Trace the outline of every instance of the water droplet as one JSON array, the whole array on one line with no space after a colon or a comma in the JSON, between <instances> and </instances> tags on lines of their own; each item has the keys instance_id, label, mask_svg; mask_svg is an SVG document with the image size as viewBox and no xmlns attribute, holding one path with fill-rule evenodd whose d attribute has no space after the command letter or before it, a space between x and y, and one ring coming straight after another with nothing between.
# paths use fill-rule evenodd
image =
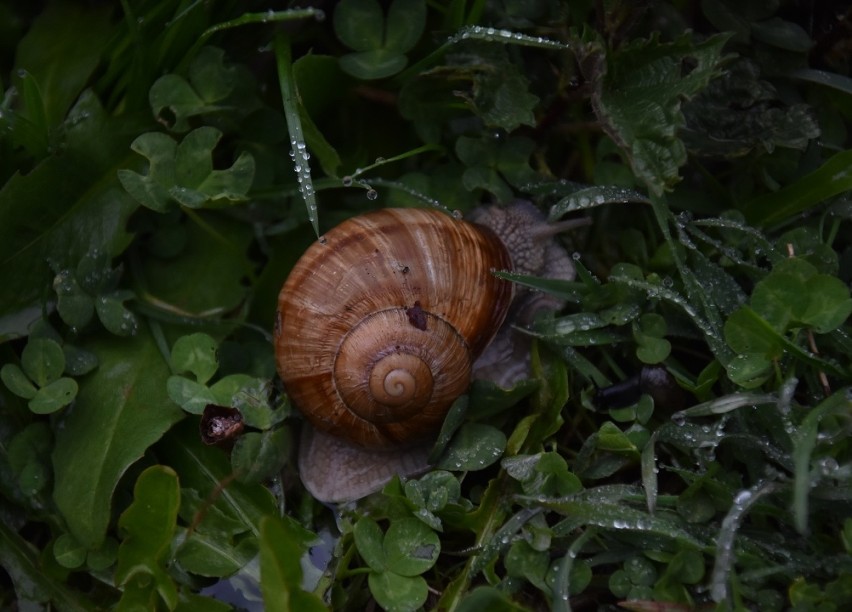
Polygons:
<instances>
[{"instance_id":1,"label":"water droplet","mask_svg":"<svg viewBox=\"0 0 852 612\"><path fill-rule=\"evenodd\" d=\"M320 236L318 240L320 244L324 244L323 245L327 244L327 238L324 236Z\"/></svg>"},{"instance_id":2,"label":"water droplet","mask_svg":"<svg viewBox=\"0 0 852 612\"><path fill-rule=\"evenodd\" d=\"M457 209L454 209L451 214L455 219L460 220L463 218L463 212Z\"/></svg>"},{"instance_id":3,"label":"water droplet","mask_svg":"<svg viewBox=\"0 0 852 612\"><path fill-rule=\"evenodd\" d=\"M378 198L378 192L374 189L370 188L366 193L367 200L374 201Z\"/></svg>"},{"instance_id":4,"label":"water droplet","mask_svg":"<svg viewBox=\"0 0 852 612\"><path fill-rule=\"evenodd\" d=\"M686 416L683 411L679 411L681 412L676 412L671 415L671 419L677 426L681 427L685 425L687 420Z\"/></svg>"},{"instance_id":5,"label":"water droplet","mask_svg":"<svg viewBox=\"0 0 852 612\"><path fill-rule=\"evenodd\" d=\"M375 159L375 164L381 164L385 162L386 161L385 158L380 156Z\"/></svg>"},{"instance_id":6,"label":"water droplet","mask_svg":"<svg viewBox=\"0 0 852 612\"><path fill-rule=\"evenodd\" d=\"M573 252L571 256L574 261L580 261L581 257L582 257L581 253L577 252Z\"/></svg>"},{"instance_id":7,"label":"water droplet","mask_svg":"<svg viewBox=\"0 0 852 612\"><path fill-rule=\"evenodd\" d=\"M343 186L348 187L349 187L353 184L353 180L351 176L347 175L341 178Z\"/></svg>"}]
</instances>

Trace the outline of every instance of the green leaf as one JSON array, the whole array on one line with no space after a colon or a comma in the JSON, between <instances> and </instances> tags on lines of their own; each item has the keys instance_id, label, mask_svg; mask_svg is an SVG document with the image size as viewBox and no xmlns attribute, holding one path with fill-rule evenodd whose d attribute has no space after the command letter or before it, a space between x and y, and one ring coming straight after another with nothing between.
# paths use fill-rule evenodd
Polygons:
<instances>
[{"instance_id":1,"label":"green leaf","mask_svg":"<svg viewBox=\"0 0 852 612\"><path fill-rule=\"evenodd\" d=\"M94 312L94 303L91 296L86 293L79 285L70 270L62 270L56 276L53 283L53 287L57 294L57 311L64 322L72 328L83 328L90 322Z\"/></svg>"},{"instance_id":2,"label":"green leaf","mask_svg":"<svg viewBox=\"0 0 852 612\"><path fill-rule=\"evenodd\" d=\"M259 525L263 516L277 512L276 500L264 485L243 483L234 479L230 459L220 449L203 444L198 433L198 422L193 419L187 419L167 433L155 449L161 462L174 468L180 475L182 487L195 489L203 500L214 500L210 509L244 526L243 530L259 536ZM232 525L225 528L231 532L237 530ZM217 521L217 525L223 525L222 521ZM223 489L223 483L228 483Z\"/></svg>"},{"instance_id":3,"label":"green leaf","mask_svg":"<svg viewBox=\"0 0 852 612\"><path fill-rule=\"evenodd\" d=\"M17 47L16 58L16 67L28 71L39 84L47 122L52 126L58 125L65 117L68 110L82 92L99 63L112 31L109 7L71 4L67 3L52 3L40 12Z\"/></svg>"},{"instance_id":4,"label":"green leaf","mask_svg":"<svg viewBox=\"0 0 852 612\"><path fill-rule=\"evenodd\" d=\"M66 533L59 536L53 543L53 554L59 564L63 567L71 569L80 567L86 560L86 549L77 541L71 535Z\"/></svg>"},{"instance_id":5,"label":"green leaf","mask_svg":"<svg viewBox=\"0 0 852 612\"><path fill-rule=\"evenodd\" d=\"M730 35L718 34L698 43L693 42L691 35L684 35L669 43L661 43L656 35L647 40L635 40L601 58L604 52L599 42L587 43L582 53L588 56L581 63L591 67L592 72L586 75L594 84L592 102L595 113L607 134L617 143L628 160L635 174L647 187L652 194L658 196L678 182L678 170L686 161L686 149L676 133L685 123L681 108L683 99L694 96L719 74L722 49ZM687 62L690 68L688 74L683 70Z\"/></svg>"},{"instance_id":6,"label":"green leaf","mask_svg":"<svg viewBox=\"0 0 852 612\"><path fill-rule=\"evenodd\" d=\"M407 57L383 48L355 53L351 53L341 57L339 61L341 69L348 74L358 79L371 80L389 77L401 71L407 65Z\"/></svg>"},{"instance_id":7,"label":"green leaf","mask_svg":"<svg viewBox=\"0 0 852 612\"><path fill-rule=\"evenodd\" d=\"M246 297L245 277L254 274L246 252L252 240L252 232L248 226L222 217L213 212L198 213L187 225L186 244L178 260L149 257L143 262L142 271L147 292L157 300L168 304L186 315L206 319L214 318L236 309Z\"/></svg>"},{"instance_id":8,"label":"green leaf","mask_svg":"<svg viewBox=\"0 0 852 612\"><path fill-rule=\"evenodd\" d=\"M228 577L247 565L258 554L258 544L256 539L252 537L241 538L236 545L224 534L210 532L205 529L195 531L184 540L176 554L176 558L182 568L193 574L210 577Z\"/></svg>"},{"instance_id":9,"label":"green leaf","mask_svg":"<svg viewBox=\"0 0 852 612\"><path fill-rule=\"evenodd\" d=\"M210 336L203 333L196 333L180 337L173 345L171 355L171 368L178 374L186 372L192 373L200 384L205 384L212 378L219 366L217 355L218 343Z\"/></svg>"},{"instance_id":10,"label":"green leaf","mask_svg":"<svg viewBox=\"0 0 852 612\"><path fill-rule=\"evenodd\" d=\"M388 567L386 554L382 544L384 535L376 521L368 517L361 517L355 524L353 528L353 536L359 554L367 565L373 570L377 572L384 572Z\"/></svg>"},{"instance_id":11,"label":"green leaf","mask_svg":"<svg viewBox=\"0 0 852 612\"><path fill-rule=\"evenodd\" d=\"M506 437L503 432L493 426L475 423L466 423L458 430L440 460L437 467L440 469L460 471L484 469L498 460L501 456L506 446Z\"/></svg>"},{"instance_id":12,"label":"green leaf","mask_svg":"<svg viewBox=\"0 0 852 612\"><path fill-rule=\"evenodd\" d=\"M814 205L845 191L852 190L852 174L849 170L852 165L852 150L847 150L835 154L814 171L776 191L756 198L744 204L742 208L747 220L754 224L767 225L778 223L810 208Z\"/></svg>"},{"instance_id":13,"label":"green leaf","mask_svg":"<svg viewBox=\"0 0 852 612\"><path fill-rule=\"evenodd\" d=\"M119 339L106 338L89 343L84 347L97 356L100 366L80 387L74 410L65 417L64 426L57 430L53 459L55 477L54 500L72 535L87 547L96 547L102 542L108 525L113 491L120 478L131 465L183 415L182 411L167 398L165 385L169 370L153 339L147 334L141 333L134 337Z\"/></svg>"},{"instance_id":14,"label":"green leaf","mask_svg":"<svg viewBox=\"0 0 852 612\"><path fill-rule=\"evenodd\" d=\"M423 573L432 568L437 560L441 547L439 537L432 529L416 518L403 518L392 522L384 538L383 544L384 558L387 567L397 574L405 576L416 576Z\"/></svg>"},{"instance_id":15,"label":"green leaf","mask_svg":"<svg viewBox=\"0 0 852 612\"><path fill-rule=\"evenodd\" d=\"M414 47L422 36L426 24L427 12L426 0L393 0L388 8L387 19L384 30L383 47L401 53L406 53Z\"/></svg>"},{"instance_id":16,"label":"green leaf","mask_svg":"<svg viewBox=\"0 0 852 612\"><path fill-rule=\"evenodd\" d=\"M380 606L387 610L415 610L421 607L426 601L428 594L428 586L425 580L420 576L402 576L390 571L379 573L371 572L368 577L368 583L371 592Z\"/></svg>"},{"instance_id":17,"label":"green leaf","mask_svg":"<svg viewBox=\"0 0 852 612\"><path fill-rule=\"evenodd\" d=\"M126 228L127 221L138 205L124 193L115 179L115 165L126 165L127 146L139 127L134 117L108 117L92 92L85 92L70 113L76 119L66 127L63 154L48 158L26 175L16 173L0 190L0 275L5 283L0 302L0 334L27 335L27 324L40 316L39 301L43 295L45 285L53 276L50 270L73 269L84 255L94 249L113 257L122 252L131 240Z\"/></svg>"},{"instance_id":18,"label":"green leaf","mask_svg":"<svg viewBox=\"0 0 852 612\"><path fill-rule=\"evenodd\" d=\"M327 609L321 600L313 593L305 592L302 588L302 572L300 561L307 549L299 547L300 539L290 524L275 516L265 516L261 523L260 556L261 580L260 584L264 601L264 609L270 612L288 612L296 610L308 612L321 612Z\"/></svg>"},{"instance_id":19,"label":"green leaf","mask_svg":"<svg viewBox=\"0 0 852 612\"><path fill-rule=\"evenodd\" d=\"M217 399L214 393L204 385L195 382L181 376L170 376L167 381L166 385L168 396L173 402L179 405L186 411L190 413L199 415L203 413L205 407L209 404L217 404Z\"/></svg>"},{"instance_id":20,"label":"green leaf","mask_svg":"<svg viewBox=\"0 0 852 612\"><path fill-rule=\"evenodd\" d=\"M177 587L166 570L167 557L175 529L180 499L180 492L177 475L172 469L165 466L156 465L148 468L139 475L135 485L133 502L120 516L118 526L124 536L119 548L115 577L116 584L122 586L140 578L140 574L150 576L161 598L171 610L177 605Z\"/></svg>"},{"instance_id":21,"label":"green leaf","mask_svg":"<svg viewBox=\"0 0 852 612\"><path fill-rule=\"evenodd\" d=\"M335 7L333 15L333 22L335 33L341 42L350 48L357 51L367 51L379 49L384 45L384 15L380 4L375 0L341 0Z\"/></svg>"},{"instance_id":22,"label":"green leaf","mask_svg":"<svg viewBox=\"0 0 852 612\"><path fill-rule=\"evenodd\" d=\"M244 482L262 482L274 476L280 471L286 461L292 446L292 441L288 430L284 428L279 428L262 432L252 432L244 433L237 441L232 451L231 457L235 472L240 480Z\"/></svg>"},{"instance_id":23,"label":"green leaf","mask_svg":"<svg viewBox=\"0 0 852 612\"><path fill-rule=\"evenodd\" d=\"M31 411L37 414L47 414L52 413L71 403L75 398L78 391L78 387L77 382L73 379L64 377L56 380L39 389L34 397L29 401L28 405Z\"/></svg>"},{"instance_id":24,"label":"green leaf","mask_svg":"<svg viewBox=\"0 0 852 612\"><path fill-rule=\"evenodd\" d=\"M18 365L9 363L4 365L0 371L0 378L9 390L16 395L25 399L31 399L36 396L37 389L27 377Z\"/></svg>"},{"instance_id":25,"label":"green leaf","mask_svg":"<svg viewBox=\"0 0 852 612\"><path fill-rule=\"evenodd\" d=\"M228 206L231 202L244 201L254 179L254 158L247 152L242 152L229 168L214 169L212 160L213 152L222 136L222 132L213 127L206 126L190 131L178 145L168 136L158 133L141 134L130 147L149 160L149 170L145 176L129 169L119 170L118 177L127 192L140 204L158 212L166 212L172 208L172 202L191 208Z\"/></svg>"},{"instance_id":26,"label":"green leaf","mask_svg":"<svg viewBox=\"0 0 852 612\"><path fill-rule=\"evenodd\" d=\"M124 306L123 302L132 297L132 293L125 291L118 291L99 296L95 301L95 308L100 321L109 332L119 336L127 336L135 334L138 328L138 322L135 315Z\"/></svg>"},{"instance_id":27,"label":"green leaf","mask_svg":"<svg viewBox=\"0 0 852 612\"><path fill-rule=\"evenodd\" d=\"M51 601L57 608L71 612L83 612L95 609L97 607L93 601L88 600L79 590L71 588L62 582L45 573L43 561L40 557L40 551L30 542L4 522L0 522L0 559L14 586L17 603L20 607L29 606L35 609L42 608Z\"/></svg>"},{"instance_id":28,"label":"green leaf","mask_svg":"<svg viewBox=\"0 0 852 612\"><path fill-rule=\"evenodd\" d=\"M24 371L31 380L39 387L43 387L59 378L65 368L65 357L61 347L57 342L49 339L31 339L27 344L22 353L21 364Z\"/></svg>"}]
</instances>

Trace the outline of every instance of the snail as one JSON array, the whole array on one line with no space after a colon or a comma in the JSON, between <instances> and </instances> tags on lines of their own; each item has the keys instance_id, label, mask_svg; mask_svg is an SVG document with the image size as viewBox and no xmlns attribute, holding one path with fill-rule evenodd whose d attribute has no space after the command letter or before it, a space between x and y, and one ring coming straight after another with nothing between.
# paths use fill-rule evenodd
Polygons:
<instances>
[{"instance_id":1,"label":"snail","mask_svg":"<svg viewBox=\"0 0 852 612\"><path fill-rule=\"evenodd\" d=\"M530 202L519 202L507 208L482 207L467 222L435 209L380 209L344 221L305 251L280 290L274 337L277 368L288 396L311 426L304 428L299 454L300 478L313 497L326 502L351 501L377 490L395 475L409 476L426 470L429 447L453 401L467 390L472 377L488 378L505 387L527 374L528 350L518 348L517 332L505 322L527 322L539 309L557 306L550 297L520 289L492 274L495 269L573 279L572 259L552 238L565 224L547 224L542 215Z\"/></svg>"}]
</instances>

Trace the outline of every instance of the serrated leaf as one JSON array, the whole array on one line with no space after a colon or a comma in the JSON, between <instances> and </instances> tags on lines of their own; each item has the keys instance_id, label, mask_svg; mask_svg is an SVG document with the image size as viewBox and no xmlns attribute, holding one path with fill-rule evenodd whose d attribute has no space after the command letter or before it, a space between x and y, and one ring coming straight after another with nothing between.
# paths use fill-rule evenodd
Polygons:
<instances>
[{"instance_id":1,"label":"serrated leaf","mask_svg":"<svg viewBox=\"0 0 852 612\"><path fill-rule=\"evenodd\" d=\"M592 101L595 112L607 134L618 144L630 163L636 176L646 185L651 193L658 196L678 181L678 170L686 161L686 149L676 133L685 123L681 108L682 100L698 93L719 73L722 49L729 38L729 34L719 34L698 43L693 42L690 35L685 35L670 43L661 43L656 36L646 40L636 40L602 58L603 51L599 43L588 43L584 52L588 54L585 63L593 73L587 74L595 83ZM690 63L690 71L684 72L685 62Z\"/></svg>"},{"instance_id":2,"label":"serrated leaf","mask_svg":"<svg viewBox=\"0 0 852 612\"><path fill-rule=\"evenodd\" d=\"M55 478L54 500L70 531L80 542L90 548L98 546L103 540L110 517L113 490L121 477L130 466L183 415L182 411L168 399L165 388L169 370L153 339L145 332L133 337L121 339L103 338L83 346L97 356L100 366L81 385L74 409L65 416L63 427L57 430L53 458Z\"/></svg>"}]
</instances>

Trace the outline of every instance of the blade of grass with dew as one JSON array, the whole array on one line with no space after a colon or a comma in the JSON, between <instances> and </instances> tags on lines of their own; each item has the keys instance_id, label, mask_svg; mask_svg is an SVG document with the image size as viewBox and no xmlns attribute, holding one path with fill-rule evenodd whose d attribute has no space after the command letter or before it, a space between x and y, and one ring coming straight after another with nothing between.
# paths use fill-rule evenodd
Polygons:
<instances>
[{"instance_id":1,"label":"blade of grass with dew","mask_svg":"<svg viewBox=\"0 0 852 612\"><path fill-rule=\"evenodd\" d=\"M290 21L313 18L320 22L326 17L323 10L312 8L304 8L279 11L270 10L259 13L246 13L237 18L214 25L206 29L196 41L188 53L184 57L179 67L178 72L194 57L197 52L209 39L212 35L225 30L252 24L261 24ZM189 11L184 11L172 20L173 23L186 15Z\"/></svg>"},{"instance_id":2,"label":"blade of grass with dew","mask_svg":"<svg viewBox=\"0 0 852 612\"><path fill-rule=\"evenodd\" d=\"M741 206L747 221L751 223L765 225L782 221L842 192L852 190L852 150L847 150L836 154L827 160L816 170L775 192L754 199Z\"/></svg>"},{"instance_id":3,"label":"blade of grass with dew","mask_svg":"<svg viewBox=\"0 0 852 612\"><path fill-rule=\"evenodd\" d=\"M309 161L310 156L306 145L300 116L298 110L298 99L293 75L292 56L289 40L279 33L275 40L274 46L278 75L286 121L290 137L291 150L290 154L293 161L300 193L305 203L309 219L317 236L319 232L316 197L310 170Z\"/></svg>"},{"instance_id":4,"label":"blade of grass with dew","mask_svg":"<svg viewBox=\"0 0 852 612\"><path fill-rule=\"evenodd\" d=\"M795 467L793 493L793 511L796 529L802 534L806 534L808 518L808 496L811 488L810 463L811 457L817 441L819 423L825 416L843 411L852 412L852 390L847 387L836 392L810 411L803 420L798 429L793 452Z\"/></svg>"}]
</instances>

